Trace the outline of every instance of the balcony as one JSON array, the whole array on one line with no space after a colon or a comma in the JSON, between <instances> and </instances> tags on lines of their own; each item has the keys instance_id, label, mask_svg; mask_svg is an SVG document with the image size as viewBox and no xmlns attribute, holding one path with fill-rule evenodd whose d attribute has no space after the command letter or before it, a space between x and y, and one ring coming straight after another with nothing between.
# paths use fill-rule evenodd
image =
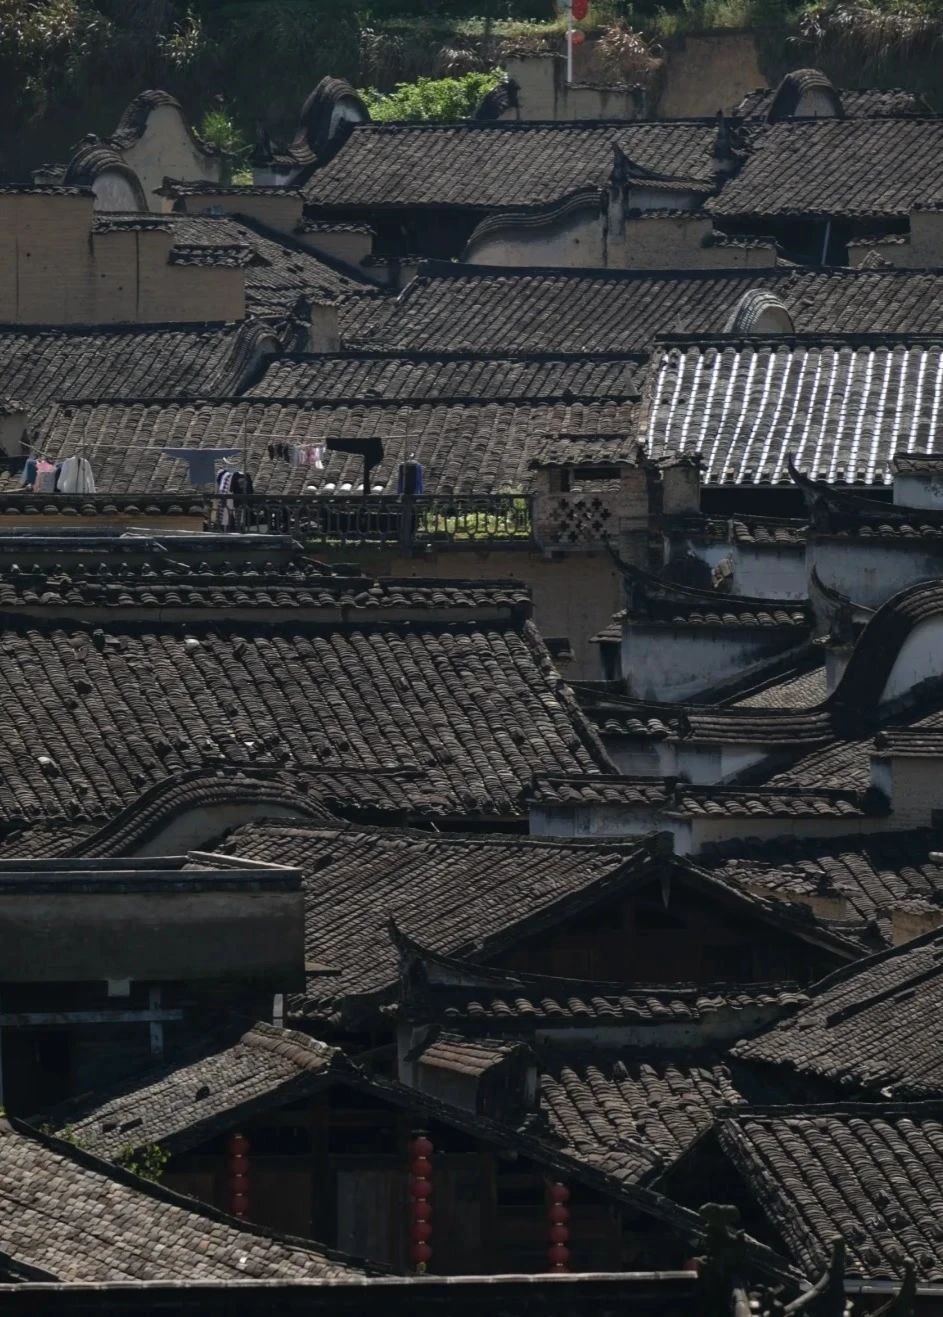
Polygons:
<instances>
[{"instance_id":1,"label":"balcony","mask_svg":"<svg viewBox=\"0 0 943 1317\"><path fill-rule=\"evenodd\" d=\"M483 546L528 546L532 539L531 499L521 495L444 496L421 496L410 498L383 495L357 496L253 498L247 507L238 509L235 528L289 533L313 546L330 547L384 546L410 549L441 545L456 548L479 548Z\"/></svg>"}]
</instances>

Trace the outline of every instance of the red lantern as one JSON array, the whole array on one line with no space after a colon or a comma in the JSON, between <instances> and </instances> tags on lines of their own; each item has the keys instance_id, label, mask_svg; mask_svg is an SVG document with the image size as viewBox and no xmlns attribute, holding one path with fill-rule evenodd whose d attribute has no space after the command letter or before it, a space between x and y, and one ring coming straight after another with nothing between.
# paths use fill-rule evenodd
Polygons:
<instances>
[{"instance_id":1,"label":"red lantern","mask_svg":"<svg viewBox=\"0 0 943 1317\"><path fill-rule=\"evenodd\" d=\"M568 35L573 47L582 45L585 41L585 34L580 29L575 29Z\"/></svg>"},{"instance_id":2,"label":"red lantern","mask_svg":"<svg viewBox=\"0 0 943 1317\"><path fill-rule=\"evenodd\" d=\"M243 1216L247 1214L249 1206L249 1200L247 1195L243 1193L237 1193L232 1196L231 1201L231 1210L233 1215L239 1216Z\"/></svg>"},{"instance_id":3,"label":"red lantern","mask_svg":"<svg viewBox=\"0 0 943 1317\"><path fill-rule=\"evenodd\" d=\"M589 0L571 0L571 10L574 21L581 21L585 19L587 15L589 7Z\"/></svg>"},{"instance_id":4,"label":"red lantern","mask_svg":"<svg viewBox=\"0 0 943 1317\"><path fill-rule=\"evenodd\" d=\"M550 1245L547 1254L553 1271L566 1271L570 1256L570 1252L567 1246L570 1236L569 1225L570 1213L566 1205L571 1195L568 1186L558 1181L547 1185L548 1200L547 1214L550 1224L548 1234Z\"/></svg>"},{"instance_id":5,"label":"red lantern","mask_svg":"<svg viewBox=\"0 0 943 1317\"><path fill-rule=\"evenodd\" d=\"M247 1215L249 1204L249 1180L248 1176L249 1168L248 1154L250 1146L248 1139L240 1133L231 1136L227 1143L227 1161L229 1200L230 1210L233 1215L242 1216Z\"/></svg>"},{"instance_id":6,"label":"red lantern","mask_svg":"<svg viewBox=\"0 0 943 1317\"><path fill-rule=\"evenodd\" d=\"M249 1185L248 1175L241 1173L230 1174L229 1181L230 1194L247 1194Z\"/></svg>"},{"instance_id":7,"label":"red lantern","mask_svg":"<svg viewBox=\"0 0 943 1317\"><path fill-rule=\"evenodd\" d=\"M237 1133L231 1136L228 1145L228 1150L231 1155L245 1155L249 1152L250 1146L248 1139L241 1134Z\"/></svg>"},{"instance_id":8,"label":"red lantern","mask_svg":"<svg viewBox=\"0 0 943 1317\"><path fill-rule=\"evenodd\" d=\"M242 1154L230 1156L228 1162L230 1173L236 1174L247 1175L249 1166L248 1157Z\"/></svg>"},{"instance_id":9,"label":"red lantern","mask_svg":"<svg viewBox=\"0 0 943 1317\"><path fill-rule=\"evenodd\" d=\"M433 1145L426 1135L420 1132L411 1139L409 1144L410 1172L408 1190L410 1198L410 1236L411 1242L410 1257L418 1274L425 1273L433 1252L428 1242L432 1236L430 1199L433 1191L432 1173L433 1167L432 1159Z\"/></svg>"}]
</instances>

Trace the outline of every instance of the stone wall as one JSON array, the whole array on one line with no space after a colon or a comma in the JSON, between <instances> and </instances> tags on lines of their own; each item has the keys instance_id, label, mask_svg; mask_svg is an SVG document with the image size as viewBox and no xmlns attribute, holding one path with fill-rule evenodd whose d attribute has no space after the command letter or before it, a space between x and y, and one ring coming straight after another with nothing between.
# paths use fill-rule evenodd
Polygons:
<instances>
[{"instance_id":1,"label":"stone wall","mask_svg":"<svg viewBox=\"0 0 943 1317\"><path fill-rule=\"evenodd\" d=\"M229 321L245 317L244 272L238 268L218 266L176 266L168 264L173 235L162 231L128 230L92 234L93 196L32 192L0 194L0 322L24 324L85 324Z\"/></svg>"},{"instance_id":2,"label":"stone wall","mask_svg":"<svg viewBox=\"0 0 943 1317\"><path fill-rule=\"evenodd\" d=\"M519 120L568 121L610 119L632 120L645 117L643 101L630 87L574 82L571 86L566 83L566 60L558 55L544 54L508 58L505 65L509 79L518 85L517 106L508 109L500 117L504 119Z\"/></svg>"},{"instance_id":3,"label":"stone wall","mask_svg":"<svg viewBox=\"0 0 943 1317\"><path fill-rule=\"evenodd\" d=\"M667 51L665 87L658 104L658 117L665 119L709 116L721 109L728 113L749 92L767 85L767 80L760 67L755 37L751 31L720 31L682 37Z\"/></svg>"}]
</instances>

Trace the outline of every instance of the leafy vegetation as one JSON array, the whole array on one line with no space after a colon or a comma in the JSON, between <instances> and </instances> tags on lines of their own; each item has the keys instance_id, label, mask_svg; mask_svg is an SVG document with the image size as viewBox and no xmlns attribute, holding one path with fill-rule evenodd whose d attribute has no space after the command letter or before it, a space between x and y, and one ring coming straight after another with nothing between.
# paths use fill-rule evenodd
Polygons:
<instances>
[{"instance_id":1,"label":"leafy vegetation","mask_svg":"<svg viewBox=\"0 0 943 1317\"><path fill-rule=\"evenodd\" d=\"M231 141L236 176L260 121L277 137L289 137L306 93L328 72L369 88L378 117L446 118L467 112L484 83L464 82L469 75L491 80L509 50L559 49L565 24L551 0L0 0L0 115L6 127L0 147L0 178L22 177L43 160L66 160L82 132L109 133L128 100L144 87L163 87L177 96L211 138ZM652 56L651 41L668 42L681 32L720 27L760 28L769 81L797 63L820 63L838 85L906 85L935 99L939 98L938 54L943 32L943 0L593 0L587 26L622 34L601 44L600 56L631 77L634 63Z\"/></svg>"},{"instance_id":2,"label":"leafy vegetation","mask_svg":"<svg viewBox=\"0 0 943 1317\"><path fill-rule=\"evenodd\" d=\"M483 96L497 85L503 77L501 70L495 69L488 72L469 72L461 76L440 78L422 77L412 83L400 83L390 93L383 93L373 88L365 89L362 93L374 121L453 121L470 116Z\"/></svg>"},{"instance_id":3,"label":"leafy vegetation","mask_svg":"<svg viewBox=\"0 0 943 1317\"><path fill-rule=\"evenodd\" d=\"M160 1180L170 1156L157 1142L136 1149L131 1146L122 1149L114 1159L117 1165L135 1175L155 1182Z\"/></svg>"}]
</instances>

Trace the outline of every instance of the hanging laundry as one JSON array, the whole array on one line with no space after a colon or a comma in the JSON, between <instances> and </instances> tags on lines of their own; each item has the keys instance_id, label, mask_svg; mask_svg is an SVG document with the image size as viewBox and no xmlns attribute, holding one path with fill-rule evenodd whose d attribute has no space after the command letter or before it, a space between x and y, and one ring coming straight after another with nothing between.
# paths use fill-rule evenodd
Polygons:
<instances>
[{"instance_id":1,"label":"hanging laundry","mask_svg":"<svg viewBox=\"0 0 943 1317\"><path fill-rule=\"evenodd\" d=\"M57 468L55 464L38 458L32 487L34 492L41 493L52 493L56 491Z\"/></svg>"},{"instance_id":2,"label":"hanging laundry","mask_svg":"<svg viewBox=\"0 0 943 1317\"><path fill-rule=\"evenodd\" d=\"M212 485L215 481L216 463L223 458L238 454L239 450L235 448L165 448L161 450L166 456L187 462L190 482L194 486Z\"/></svg>"},{"instance_id":3,"label":"hanging laundry","mask_svg":"<svg viewBox=\"0 0 943 1317\"><path fill-rule=\"evenodd\" d=\"M96 485L91 466L87 459L73 456L65 459L61 465L56 487L57 493L68 494L94 494L96 490Z\"/></svg>"},{"instance_id":4,"label":"hanging laundry","mask_svg":"<svg viewBox=\"0 0 943 1317\"><path fill-rule=\"evenodd\" d=\"M228 529L239 521L245 522L245 508L236 508L235 497L247 499L252 495L254 487L252 477L247 473L230 468L219 472L216 478L217 493L227 496L220 499L217 510L217 522L222 529Z\"/></svg>"},{"instance_id":5,"label":"hanging laundry","mask_svg":"<svg viewBox=\"0 0 943 1317\"><path fill-rule=\"evenodd\" d=\"M424 469L421 463L410 457L409 459L401 463L398 470L397 492L401 495L412 496L422 495L424 488Z\"/></svg>"},{"instance_id":6,"label":"hanging laundry","mask_svg":"<svg viewBox=\"0 0 943 1317\"><path fill-rule=\"evenodd\" d=\"M324 443L304 444L295 444L276 442L271 442L268 446L268 454L273 461L280 460L288 462L292 466L313 467L320 470L324 468L324 459L325 447Z\"/></svg>"}]
</instances>

